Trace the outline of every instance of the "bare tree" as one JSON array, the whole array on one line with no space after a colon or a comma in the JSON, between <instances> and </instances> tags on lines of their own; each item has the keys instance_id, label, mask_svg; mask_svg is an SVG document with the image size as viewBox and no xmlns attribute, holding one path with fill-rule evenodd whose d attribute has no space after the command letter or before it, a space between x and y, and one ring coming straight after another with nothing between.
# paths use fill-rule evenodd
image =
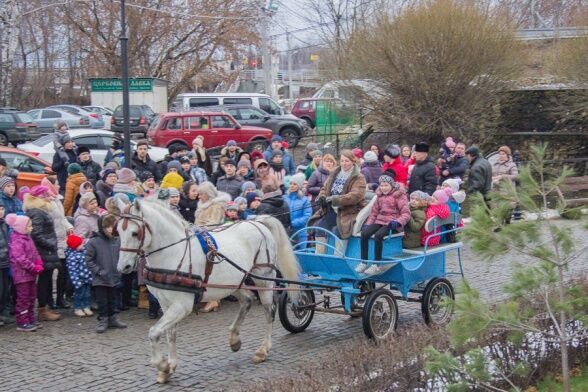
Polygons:
<instances>
[{"instance_id":1,"label":"bare tree","mask_svg":"<svg viewBox=\"0 0 588 392\"><path fill-rule=\"evenodd\" d=\"M20 29L18 24L21 17L21 12L18 0L4 0L0 6L0 29L1 34L0 45L0 58L1 62L0 71L0 105L4 106L8 106L12 104L11 100L12 90L12 79L14 56L18 46Z\"/></svg>"}]
</instances>

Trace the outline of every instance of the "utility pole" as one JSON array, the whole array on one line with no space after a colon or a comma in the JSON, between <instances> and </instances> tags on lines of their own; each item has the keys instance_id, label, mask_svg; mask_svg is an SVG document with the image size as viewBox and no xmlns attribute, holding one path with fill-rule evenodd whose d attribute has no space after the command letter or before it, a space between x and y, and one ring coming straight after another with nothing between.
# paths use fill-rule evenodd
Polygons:
<instances>
[{"instance_id":1,"label":"utility pole","mask_svg":"<svg viewBox=\"0 0 588 392\"><path fill-rule=\"evenodd\" d=\"M130 130L129 117L130 117L129 98L129 87L128 64L128 54L127 49L128 39L126 27L125 0L120 0L121 8L121 33L119 38L121 46L121 63L122 69L123 119L124 147L125 167L131 168Z\"/></svg>"},{"instance_id":2,"label":"utility pole","mask_svg":"<svg viewBox=\"0 0 588 392\"><path fill-rule=\"evenodd\" d=\"M287 45L288 77L288 98L291 99L293 98L292 85L292 53L290 37L290 33L288 32L286 36L287 38Z\"/></svg>"},{"instance_id":3,"label":"utility pole","mask_svg":"<svg viewBox=\"0 0 588 392\"><path fill-rule=\"evenodd\" d=\"M270 23L272 12L277 11L277 4L273 0L263 1L265 0L260 0L260 20L261 38L262 64L264 79L265 93L276 99L276 95L274 83L272 62L271 43L269 33Z\"/></svg>"}]
</instances>

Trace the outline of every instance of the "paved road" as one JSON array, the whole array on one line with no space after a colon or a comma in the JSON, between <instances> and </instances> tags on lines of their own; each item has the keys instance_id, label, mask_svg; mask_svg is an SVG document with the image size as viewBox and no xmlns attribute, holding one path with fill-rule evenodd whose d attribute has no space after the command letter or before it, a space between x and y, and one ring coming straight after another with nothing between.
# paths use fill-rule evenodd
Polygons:
<instances>
[{"instance_id":1,"label":"paved road","mask_svg":"<svg viewBox=\"0 0 588 392\"><path fill-rule=\"evenodd\" d=\"M94 391L149 390L165 391L174 390L207 391L234 390L243 385L294 371L298 365L328 357L330 350L355 338L364 338L360 320L333 315L317 314L308 331L297 335L288 334L277 320L274 325L273 348L267 363L253 366L250 359L262 340L263 320L261 309L254 306L241 331L243 343L240 353L232 353L228 345L228 327L235 314L236 304L227 302L218 313L191 315L179 326L178 341L180 363L177 372L165 387L154 384L156 372L149 364L148 328L154 323L147 318L146 311L134 310L122 313L120 318L129 324L129 328L100 335L94 333L95 319L78 319L68 314L63 321L45 324L45 328L33 334L18 333L11 327L0 327L0 391L49 391L90 390ZM475 257L467 247L464 251L464 269L469 281L488 298L498 299L501 284L507 280L511 272L509 260L505 258L489 264ZM400 302L400 323L422 322L418 305ZM575 271L586 270L586 259L575 267ZM448 267L455 267L455 257L450 257ZM577 231L578 240L586 241Z\"/></svg>"}]
</instances>

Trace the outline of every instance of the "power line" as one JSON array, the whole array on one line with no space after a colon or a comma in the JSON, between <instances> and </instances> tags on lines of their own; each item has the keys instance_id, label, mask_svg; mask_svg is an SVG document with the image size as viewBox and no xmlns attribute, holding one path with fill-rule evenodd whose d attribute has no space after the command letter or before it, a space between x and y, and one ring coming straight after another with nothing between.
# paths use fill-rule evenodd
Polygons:
<instances>
[{"instance_id":1,"label":"power line","mask_svg":"<svg viewBox=\"0 0 588 392\"><path fill-rule=\"evenodd\" d=\"M173 16L184 16L193 18L198 19L226 20L244 20L259 19L259 15L253 16L236 17L228 16L222 16L202 15L161 9L139 5L140 4L132 4L127 3L126 6L141 9L157 12L165 13L169 14ZM113 0L113 2L120 3L120 0Z\"/></svg>"}]
</instances>

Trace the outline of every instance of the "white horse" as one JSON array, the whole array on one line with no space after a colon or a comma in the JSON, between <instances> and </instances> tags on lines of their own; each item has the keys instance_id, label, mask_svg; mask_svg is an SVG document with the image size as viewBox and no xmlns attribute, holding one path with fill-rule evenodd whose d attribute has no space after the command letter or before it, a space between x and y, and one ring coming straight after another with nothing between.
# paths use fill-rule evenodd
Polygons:
<instances>
[{"instance_id":1,"label":"white horse","mask_svg":"<svg viewBox=\"0 0 588 392\"><path fill-rule=\"evenodd\" d=\"M206 257L197 238L192 235L189 240L184 240L193 229L176 214L172 212L166 204L157 200L143 200L128 207L119 201L118 207L123 212L117 226L121 244L121 250L117 269L124 274L132 271L139 252L147 253L147 267L175 271L183 257L181 272L188 273L190 260L192 264L192 274L205 276ZM300 269L286 232L280 222L272 217L266 216L254 221L245 221L231 226L222 231L212 233L219 252L245 270L260 276L273 278L276 274L276 269L266 266L270 263L279 270L285 279L297 280ZM163 311L163 317L148 331L152 349L151 362L158 370L157 383L165 383L177 367L176 330L178 322L192 312L196 294L148 286L150 292L158 299ZM205 302L222 299L232 294L236 296L240 303L239 313L229 329L229 345L234 352L241 348L240 327L255 298L254 291L236 288L242 283L244 273L225 261L214 265L208 281L212 285L231 285L233 288L207 288L201 300ZM266 316L267 324L265 338L253 357L253 363L265 362L272 344L271 335L275 309L273 290L259 291L258 294ZM256 286L262 288L273 288L274 281L253 279ZM263 265L254 268L254 263Z\"/></svg>"}]
</instances>

